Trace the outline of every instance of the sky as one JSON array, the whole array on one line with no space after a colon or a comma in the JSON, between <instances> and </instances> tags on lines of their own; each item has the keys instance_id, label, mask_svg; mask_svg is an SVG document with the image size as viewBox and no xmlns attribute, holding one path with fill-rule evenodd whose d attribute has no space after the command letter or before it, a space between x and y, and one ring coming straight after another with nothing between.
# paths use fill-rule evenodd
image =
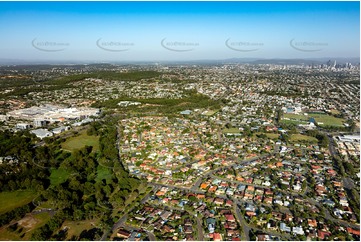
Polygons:
<instances>
[{"instance_id":1,"label":"sky","mask_svg":"<svg viewBox=\"0 0 361 242\"><path fill-rule=\"evenodd\" d=\"M234 58L307 58L330 57L359 57L360 47L360 2L354 2L0 2L0 59L74 61L161 61L212 60Z\"/></svg>"}]
</instances>

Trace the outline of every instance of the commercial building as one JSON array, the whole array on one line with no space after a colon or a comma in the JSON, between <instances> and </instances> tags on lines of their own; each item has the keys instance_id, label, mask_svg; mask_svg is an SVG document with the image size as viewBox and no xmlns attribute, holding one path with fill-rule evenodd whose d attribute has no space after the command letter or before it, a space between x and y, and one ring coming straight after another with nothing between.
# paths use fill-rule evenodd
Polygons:
<instances>
[{"instance_id":1,"label":"commercial building","mask_svg":"<svg viewBox=\"0 0 361 242\"><path fill-rule=\"evenodd\" d=\"M50 137L53 136L53 133L49 131L46 129L38 129L30 131L30 132L34 134L39 138L42 139L46 137Z\"/></svg>"}]
</instances>

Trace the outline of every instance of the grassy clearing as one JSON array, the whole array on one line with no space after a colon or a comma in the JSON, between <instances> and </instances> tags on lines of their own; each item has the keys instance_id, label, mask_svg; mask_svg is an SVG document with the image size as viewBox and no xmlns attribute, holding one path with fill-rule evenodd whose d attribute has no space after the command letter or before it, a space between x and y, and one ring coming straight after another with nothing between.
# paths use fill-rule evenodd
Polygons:
<instances>
[{"instance_id":1,"label":"grassy clearing","mask_svg":"<svg viewBox=\"0 0 361 242\"><path fill-rule=\"evenodd\" d=\"M240 130L237 128L230 128L229 129L225 129L224 128L223 133L240 133Z\"/></svg>"},{"instance_id":2,"label":"grassy clearing","mask_svg":"<svg viewBox=\"0 0 361 242\"><path fill-rule=\"evenodd\" d=\"M109 168L104 167L99 165L97 168L97 176L95 180L97 181L97 182L102 180L105 179L107 180L111 179L112 175L111 169Z\"/></svg>"},{"instance_id":3,"label":"grassy clearing","mask_svg":"<svg viewBox=\"0 0 361 242\"><path fill-rule=\"evenodd\" d=\"M315 138L310 136L299 134L292 134L290 138L290 140L291 142L306 141L314 143L316 143L319 141Z\"/></svg>"},{"instance_id":4,"label":"grassy clearing","mask_svg":"<svg viewBox=\"0 0 361 242\"><path fill-rule=\"evenodd\" d=\"M73 221L65 221L61 227L60 229L63 229L65 226L69 228L67 232L67 236L66 240L71 240L73 236L78 237L81 233L84 230L88 230L95 227L92 224L96 225L98 221L94 219L94 220Z\"/></svg>"},{"instance_id":5,"label":"grassy clearing","mask_svg":"<svg viewBox=\"0 0 361 242\"><path fill-rule=\"evenodd\" d=\"M51 172L50 179L51 185L56 186L62 183L67 180L70 175L69 171L63 168L59 168L57 169L53 169Z\"/></svg>"},{"instance_id":6,"label":"grassy clearing","mask_svg":"<svg viewBox=\"0 0 361 242\"><path fill-rule=\"evenodd\" d=\"M341 118L337 118L326 114L309 114L309 116L314 118L320 127L321 126L343 126L343 124L345 121L345 120Z\"/></svg>"},{"instance_id":7,"label":"grassy clearing","mask_svg":"<svg viewBox=\"0 0 361 242\"><path fill-rule=\"evenodd\" d=\"M86 131L82 131L79 136L68 138L63 144L62 142L62 147L63 149L71 151L71 152L77 149L80 149L86 146L93 146L93 152L99 151L99 137L97 136L91 136L87 135Z\"/></svg>"},{"instance_id":8,"label":"grassy clearing","mask_svg":"<svg viewBox=\"0 0 361 242\"><path fill-rule=\"evenodd\" d=\"M22 191L18 190L20 191L5 192L1 192L0 195L0 214L2 214L24 205L32 201L37 195L37 193L33 191L25 190L26 191Z\"/></svg>"}]
</instances>

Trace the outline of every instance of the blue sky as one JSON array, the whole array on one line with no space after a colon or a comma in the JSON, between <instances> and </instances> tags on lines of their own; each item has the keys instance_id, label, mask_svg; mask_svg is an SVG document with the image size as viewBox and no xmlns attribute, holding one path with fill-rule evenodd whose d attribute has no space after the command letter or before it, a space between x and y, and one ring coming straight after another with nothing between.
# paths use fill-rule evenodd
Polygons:
<instances>
[{"instance_id":1,"label":"blue sky","mask_svg":"<svg viewBox=\"0 0 361 242\"><path fill-rule=\"evenodd\" d=\"M360 49L360 2L354 2L0 2L0 58L28 60L123 61L149 61L218 59L252 57L259 58L302 58L325 57L358 57Z\"/></svg>"}]
</instances>

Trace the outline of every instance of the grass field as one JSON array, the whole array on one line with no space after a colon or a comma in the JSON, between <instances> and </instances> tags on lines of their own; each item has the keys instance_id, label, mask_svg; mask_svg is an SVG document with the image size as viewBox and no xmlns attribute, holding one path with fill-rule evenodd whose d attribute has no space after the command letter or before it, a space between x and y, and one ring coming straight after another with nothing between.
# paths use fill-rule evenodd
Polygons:
<instances>
[{"instance_id":1,"label":"grass field","mask_svg":"<svg viewBox=\"0 0 361 242\"><path fill-rule=\"evenodd\" d=\"M315 138L310 136L299 134L292 134L290 138L290 140L291 142L306 141L314 143L316 143L319 141Z\"/></svg>"},{"instance_id":2,"label":"grass field","mask_svg":"<svg viewBox=\"0 0 361 242\"><path fill-rule=\"evenodd\" d=\"M311 113L307 115L309 116L304 115L290 114L284 114L282 119L281 122L288 123L300 124L304 124L308 122L311 117L315 119L319 126L342 126L345 121L345 120L341 118L337 118L333 116L325 114L321 114ZM289 120L287 119L283 119L285 118L289 118Z\"/></svg>"},{"instance_id":3,"label":"grass field","mask_svg":"<svg viewBox=\"0 0 361 242\"><path fill-rule=\"evenodd\" d=\"M283 115L283 120L282 118L281 123L290 124L296 124L294 125L303 124L307 124L310 118L304 115L292 114L287 113Z\"/></svg>"},{"instance_id":4,"label":"grass field","mask_svg":"<svg viewBox=\"0 0 361 242\"><path fill-rule=\"evenodd\" d=\"M326 114L309 114L309 116L314 118L320 127L321 126L343 126L343 124L345 121L345 120L341 118L337 118ZM321 123L323 124L320 124Z\"/></svg>"},{"instance_id":5,"label":"grass field","mask_svg":"<svg viewBox=\"0 0 361 242\"><path fill-rule=\"evenodd\" d=\"M308 124L308 121L300 120L289 120L283 119L282 118L281 123L290 124L297 124L295 125L302 124Z\"/></svg>"},{"instance_id":6,"label":"grass field","mask_svg":"<svg viewBox=\"0 0 361 242\"><path fill-rule=\"evenodd\" d=\"M305 115L302 115L294 114L287 113L283 115L283 118L286 118L299 120L308 121L309 119L309 117Z\"/></svg>"},{"instance_id":7,"label":"grass field","mask_svg":"<svg viewBox=\"0 0 361 242\"><path fill-rule=\"evenodd\" d=\"M95 152L99 150L99 137L97 136L91 136L87 135L86 131L82 131L79 136L69 138L63 143L62 144L62 148L71 152L77 149L80 149L86 146L93 146L93 152Z\"/></svg>"},{"instance_id":8,"label":"grass field","mask_svg":"<svg viewBox=\"0 0 361 242\"><path fill-rule=\"evenodd\" d=\"M237 128L230 128L229 129L225 129L224 128L223 133L240 133L240 130Z\"/></svg>"},{"instance_id":9,"label":"grass field","mask_svg":"<svg viewBox=\"0 0 361 242\"><path fill-rule=\"evenodd\" d=\"M266 135L269 139L278 139L280 135L275 133L268 133L256 132L258 133L254 133L253 136L256 137L258 136L256 135L260 135L262 134Z\"/></svg>"},{"instance_id":10,"label":"grass field","mask_svg":"<svg viewBox=\"0 0 361 242\"><path fill-rule=\"evenodd\" d=\"M53 169L51 172L50 179L51 185L55 186L60 184L67 180L67 179L70 175L70 174L66 169L62 168L57 168L59 169Z\"/></svg>"},{"instance_id":11,"label":"grass field","mask_svg":"<svg viewBox=\"0 0 361 242\"><path fill-rule=\"evenodd\" d=\"M2 214L12 210L13 209L24 205L32 201L37 195L37 193L33 191L25 190L26 191L22 191L2 192L0 194L0 214Z\"/></svg>"}]
</instances>

